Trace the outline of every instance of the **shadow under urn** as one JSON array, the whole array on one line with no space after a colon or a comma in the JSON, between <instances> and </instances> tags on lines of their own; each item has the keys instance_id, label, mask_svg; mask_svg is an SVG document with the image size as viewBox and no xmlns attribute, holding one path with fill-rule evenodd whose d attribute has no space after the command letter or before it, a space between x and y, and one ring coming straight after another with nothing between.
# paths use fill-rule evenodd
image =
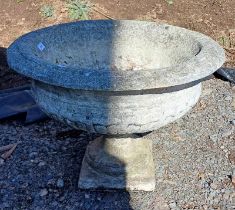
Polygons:
<instances>
[{"instance_id":1,"label":"shadow under urn","mask_svg":"<svg viewBox=\"0 0 235 210\"><path fill-rule=\"evenodd\" d=\"M176 120L188 112L198 101L201 91L201 81L221 67L225 60L224 50L213 40L202 34L179 27L151 22L128 20L93 20L75 22L57 25L31 32L17 39L7 50L7 57L9 66L19 73L32 78L32 90L34 98L43 111L53 118L61 121L77 129L81 129L91 133L103 134L102 136L90 142L86 150L80 173L78 187L85 189L122 189L151 191L155 189L155 172L152 151L152 140L137 135L155 130Z\"/></svg>"}]
</instances>

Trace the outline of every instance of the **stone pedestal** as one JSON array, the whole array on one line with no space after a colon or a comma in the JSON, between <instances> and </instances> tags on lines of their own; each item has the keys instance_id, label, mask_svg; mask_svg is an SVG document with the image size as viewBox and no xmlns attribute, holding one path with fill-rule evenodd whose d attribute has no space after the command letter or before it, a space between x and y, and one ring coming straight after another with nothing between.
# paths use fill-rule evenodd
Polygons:
<instances>
[{"instance_id":1,"label":"stone pedestal","mask_svg":"<svg viewBox=\"0 0 235 210\"><path fill-rule=\"evenodd\" d=\"M89 21L81 21L53 26L26 34L15 41L7 50L7 60L10 68L34 80L32 93L38 105L48 115L65 123L79 130L83 130L92 133L117 136L99 138L89 144L84 158L79 181L79 187L86 189L107 189L154 190L155 183L152 150L152 145L149 140L130 135L134 133L146 133L157 129L173 122L188 112L198 101L201 91L201 81L221 67L225 60L225 54L223 48L213 40L205 35L182 28L153 22L125 20L93 20ZM130 136L119 136L125 134Z\"/></svg>"},{"instance_id":2,"label":"stone pedestal","mask_svg":"<svg viewBox=\"0 0 235 210\"><path fill-rule=\"evenodd\" d=\"M129 136L108 137L104 136L97 138L88 145L83 161L78 186L83 189L121 189L134 190L153 191L155 188L155 182L154 165L152 153L152 141L147 139L141 138L133 135Z\"/></svg>"}]
</instances>

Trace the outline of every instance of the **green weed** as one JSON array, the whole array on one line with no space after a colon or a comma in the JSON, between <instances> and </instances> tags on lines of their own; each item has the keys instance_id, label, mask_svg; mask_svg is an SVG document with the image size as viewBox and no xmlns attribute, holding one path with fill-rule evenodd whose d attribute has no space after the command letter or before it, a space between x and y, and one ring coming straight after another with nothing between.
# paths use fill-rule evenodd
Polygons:
<instances>
[{"instance_id":1,"label":"green weed","mask_svg":"<svg viewBox=\"0 0 235 210\"><path fill-rule=\"evenodd\" d=\"M229 44L229 38L224 36L222 36L218 38L218 41L221 45L226 47L229 46L230 42Z\"/></svg>"},{"instance_id":2,"label":"green weed","mask_svg":"<svg viewBox=\"0 0 235 210\"><path fill-rule=\"evenodd\" d=\"M40 10L40 12L44 17L48 18L53 16L54 14L54 7L51 5L43 5Z\"/></svg>"},{"instance_id":3,"label":"green weed","mask_svg":"<svg viewBox=\"0 0 235 210\"><path fill-rule=\"evenodd\" d=\"M91 7L89 2L82 0L69 0L67 5L69 18L73 20L77 19L81 20L85 20L89 19L89 15L90 9Z\"/></svg>"}]
</instances>

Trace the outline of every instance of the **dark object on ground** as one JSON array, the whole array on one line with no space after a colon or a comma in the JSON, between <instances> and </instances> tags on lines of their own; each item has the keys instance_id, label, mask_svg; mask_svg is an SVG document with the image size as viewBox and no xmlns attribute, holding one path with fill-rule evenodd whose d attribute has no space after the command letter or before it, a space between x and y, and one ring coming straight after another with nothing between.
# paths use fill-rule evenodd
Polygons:
<instances>
[{"instance_id":1,"label":"dark object on ground","mask_svg":"<svg viewBox=\"0 0 235 210\"><path fill-rule=\"evenodd\" d=\"M9 88L18 87L29 83L29 79L20 75L16 73L10 69L7 63L6 52L6 48L4 48L0 47L0 90L3 90Z\"/></svg>"},{"instance_id":2,"label":"dark object on ground","mask_svg":"<svg viewBox=\"0 0 235 210\"><path fill-rule=\"evenodd\" d=\"M0 120L6 119L10 117L18 116L20 117L24 116L25 123L30 123L38 121L40 121L47 118L47 116L39 109L34 100L30 94L30 86L21 86L23 87L14 88L0 91Z\"/></svg>"},{"instance_id":3,"label":"dark object on ground","mask_svg":"<svg viewBox=\"0 0 235 210\"><path fill-rule=\"evenodd\" d=\"M18 144L13 144L13 146L7 151L1 155L1 158L5 160L9 158L12 154L16 148Z\"/></svg>"},{"instance_id":4,"label":"dark object on ground","mask_svg":"<svg viewBox=\"0 0 235 210\"><path fill-rule=\"evenodd\" d=\"M33 106L27 110L27 114L26 116L25 123L29 124L30 123L34 123L34 122L43 120L48 118L46 114L43 112L42 111L37 105L35 105Z\"/></svg>"},{"instance_id":5,"label":"dark object on ground","mask_svg":"<svg viewBox=\"0 0 235 210\"><path fill-rule=\"evenodd\" d=\"M26 86L22 86L14 88L0 90L0 97L3 97L9 95L11 93L15 93L25 90L30 90L30 86L28 85L24 85Z\"/></svg>"},{"instance_id":6,"label":"dark object on ground","mask_svg":"<svg viewBox=\"0 0 235 210\"><path fill-rule=\"evenodd\" d=\"M215 75L220 78L224 80L230 81L231 83L235 84L235 69L229 68L220 68L220 69L216 71Z\"/></svg>"}]
</instances>

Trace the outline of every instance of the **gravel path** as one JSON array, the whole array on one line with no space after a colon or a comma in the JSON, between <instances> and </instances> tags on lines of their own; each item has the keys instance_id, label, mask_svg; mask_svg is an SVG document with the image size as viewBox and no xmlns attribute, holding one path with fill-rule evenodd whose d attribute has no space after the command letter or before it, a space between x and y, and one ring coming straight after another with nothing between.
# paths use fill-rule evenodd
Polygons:
<instances>
[{"instance_id":1,"label":"gravel path","mask_svg":"<svg viewBox=\"0 0 235 210\"><path fill-rule=\"evenodd\" d=\"M143 138L150 138L154 140L154 152L157 186L155 192L126 192L122 191L102 192L82 191L77 188L77 182L82 160L89 137L83 132L79 137L79 132L68 133L68 135L58 135L59 132L70 130L67 126L51 120L27 126L15 121L9 121L0 124L0 146L20 142L11 157L5 161L0 160L0 209L31 209L35 210L52 209L75 209L122 210L133 209L137 210L148 209L160 210L199 209L226 209L230 210L235 209L235 192L232 180L235 167L235 127L234 123L235 113L232 109L232 89L229 83L217 79L213 79L203 83L203 93L199 102L190 113L176 122L149 134Z\"/></svg>"}]
</instances>

